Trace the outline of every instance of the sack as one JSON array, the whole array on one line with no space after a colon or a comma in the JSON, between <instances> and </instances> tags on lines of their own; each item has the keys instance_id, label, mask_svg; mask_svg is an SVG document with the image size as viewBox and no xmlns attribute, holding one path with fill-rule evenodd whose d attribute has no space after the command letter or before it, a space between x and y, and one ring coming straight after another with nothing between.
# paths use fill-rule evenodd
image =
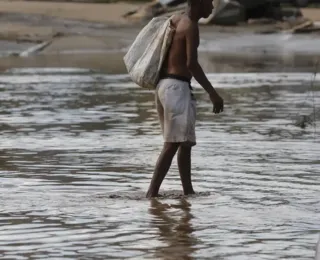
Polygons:
<instances>
[{"instance_id":1,"label":"sack","mask_svg":"<svg viewBox=\"0 0 320 260\"><path fill-rule=\"evenodd\" d=\"M124 57L124 62L128 72L133 82L144 88L152 89L156 88L159 78L160 71L172 41L175 29L173 27L171 23L171 17L156 17L151 20L140 32Z\"/></svg>"}]
</instances>

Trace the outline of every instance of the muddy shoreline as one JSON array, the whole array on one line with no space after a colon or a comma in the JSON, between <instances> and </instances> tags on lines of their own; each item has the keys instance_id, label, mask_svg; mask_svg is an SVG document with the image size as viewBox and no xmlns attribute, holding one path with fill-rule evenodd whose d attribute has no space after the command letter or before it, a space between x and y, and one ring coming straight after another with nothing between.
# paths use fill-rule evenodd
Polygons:
<instances>
[{"instance_id":1,"label":"muddy shoreline","mask_svg":"<svg viewBox=\"0 0 320 260\"><path fill-rule=\"evenodd\" d=\"M5 2L0 2L0 72L11 68L28 67L75 67L95 69L108 73L126 73L122 59L126 50L144 24L125 21L121 16L129 10L137 8L137 4L118 3L114 4L103 4L59 3L59 7L53 3L15 1ZM319 33L293 35L289 32L283 31L279 32L279 28L290 28L290 24L267 23L233 27L213 26L201 26L201 34L200 61L203 65L206 72L258 71L262 70L273 71L310 71L319 58L320 52L316 46L319 46ZM93 11L103 9L98 12L89 14L86 9ZM308 15L317 18L309 9ZM252 39L253 35L258 35L257 38ZM256 45L251 45L253 40ZM276 43L279 37L280 42Z\"/></svg>"}]
</instances>

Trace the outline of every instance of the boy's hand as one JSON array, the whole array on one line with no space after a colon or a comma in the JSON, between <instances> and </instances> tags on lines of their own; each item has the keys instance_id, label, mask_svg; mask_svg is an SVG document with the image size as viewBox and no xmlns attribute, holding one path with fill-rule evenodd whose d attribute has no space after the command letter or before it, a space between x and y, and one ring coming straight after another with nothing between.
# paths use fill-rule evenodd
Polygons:
<instances>
[{"instance_id":1,"label":"boy's hand","mask_svg":"<svg viewBox=\"0 0 320 260\"><path fill-rule=\"evenodd\" d=\"M211 95L210 94L210 99L213 105L213 111L216 115L217 114L221 112L223 112L224 106L224 102L222 98L216 93Z\"/></svg>"}]
</instances>

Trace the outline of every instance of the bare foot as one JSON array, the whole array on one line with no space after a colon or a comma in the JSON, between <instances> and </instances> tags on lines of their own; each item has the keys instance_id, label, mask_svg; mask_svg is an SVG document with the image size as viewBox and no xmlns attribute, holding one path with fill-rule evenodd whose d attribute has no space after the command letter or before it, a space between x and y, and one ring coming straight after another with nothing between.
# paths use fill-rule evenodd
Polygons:
<instances>
[{"instance_id":1,"label":"bare foot","mask_svg":"<svg viewBox=\"0 0 320 260\"><path fill-rule=\"evenodd\" d=\"M158 193L153 191L148 191L146 195L146 198L151 198L158 197Z\"/></svg>"},{"instance_id":2,"label":"bare foot","mask_svg":"<svg viewBox=\"0 0 320 260\"><path fill-rule=\"evenodd\" d=\"M194 195L195 193L195 192L192 188L191 190L185 191L184 190L184 195L187 195L185 196L190 195Z\"/></svg>"}]
</instances>

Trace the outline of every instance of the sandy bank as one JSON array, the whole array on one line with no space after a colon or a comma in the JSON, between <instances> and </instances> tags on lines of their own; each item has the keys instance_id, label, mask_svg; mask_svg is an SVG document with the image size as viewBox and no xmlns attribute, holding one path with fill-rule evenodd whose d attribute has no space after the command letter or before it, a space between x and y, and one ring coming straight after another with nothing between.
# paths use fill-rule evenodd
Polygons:
<instances>
[{"instance_id":1,"label":"sandy bank","mask_svg":"<svg viewBox=\"0 0 320 260\"><path fill-rule=\"evenodd\" d=\"M10 53L10 56L0 58L0 70L16 67L75 67L99 69L109 73L126 73L122 59L125 50L130 44L140 29L142 25L132 25L121 16L129 11L133 10L143 4L118 3L106 4L69 3L24 1L0 1L0 53ZM256 25L232 27L212 26L201 26L201 37L208 42L217 39L222 39L234 35L252 34L258 31L274 31L278 25L267 24L262 26ZM213 56L203 55L202 61L205 65L206 71L211 72L224 71L232 71L236 68L241 70L239 63L244 62L246 57L230 58L219 57L220 61L224 60L225 64L222 69L215 61L218 56ZM21 49L26 49L30 47L30 42L34 43L49 42L43 50L22 57L17 57ZM320 21L320 11L311 9L304 9L304 14ZM256 60L249 60L249 69L255 70ZM8 49L8 40L13 42L13 50ZM236 61L236 65L228 67L232 59ZM264 46L258 52L265 52ZM268 42L264 45L275 45ZM257 59L265 59L263 55ZM19 43L23 47L16 47ZM308 54L309 58L314 54ZM285 64L292 64L291 61ZM1 40L6 40L2 44Z\"/></svg>"},{"instance_id":2,"label":"sandy bank","mask_svg":"<svg viewBox=\"0 0 320 260\"><path fill-rule=\"evenodd\" d=\"M302 8L301 11L304 17L305 17L314 21L319 21L320 23L320 8Z\"/></svg>"},{"instance_id":3,"label":"sandy bank","mask_svg":"<svg viewBox=\"0 0 320 260\"><path fill-rule=\"evenodd\" d=\"M7 1L0 1L0 39L11 40L40 42L41 41L48 40L58 35L68 35L72 34L91 35L101 35L110 37L110 29L115 28L124 34L129 31L124 31L124 27L141 27L141 25L133 24L133 22L125 19L123 15L128 12L143 6L143 2L139 4L135 3L121 2L106 4L84 3L74 3L56 2L9 0ZM230 33L239 32L274 32L280 29L286 29L296 25L287 23L279 24L273 24L267 23L265 24L255 24L236 26L209 26L212 32L226 32ZM320 13L319 9L302 9L302 12L307 19L320 20Z\"/></svg>"},{"instance_id":4,"label":"sandy bank","mask_svg":"<svg viewBox=\"0 0 320 260\"><path fill-rule=\"evenodd\" d=\"M0 13L5 13L37 14L56 17L66 19L72 19L93 22L111 23L118 24L127 24L127 21L121 16L127 12L137 8L139 5L137 4L124 2L105 4L77 3L49 2L38 1L0 1Z\"/></svg>"},{"instance_id":5,"label":"sandy bank","mask_svg":"<svg viewBox=\"0 0 320 260\"><path fill-rule=\"evenodd\" d=\"M122 15L128 12L136 9L143 5L143 3L137 3L121 2L105 4L93 3L74 3L56 2L32 1L10 0L2 0L0 3L0 12L31 14L38 14L57 17L65 19L74 19L94 22L121 23L126 24L129 22L122 17ZM316 21L320 21L320 9L314 8L303 8L301 11L305 17Z\"/></svg>"}]
</instances>

